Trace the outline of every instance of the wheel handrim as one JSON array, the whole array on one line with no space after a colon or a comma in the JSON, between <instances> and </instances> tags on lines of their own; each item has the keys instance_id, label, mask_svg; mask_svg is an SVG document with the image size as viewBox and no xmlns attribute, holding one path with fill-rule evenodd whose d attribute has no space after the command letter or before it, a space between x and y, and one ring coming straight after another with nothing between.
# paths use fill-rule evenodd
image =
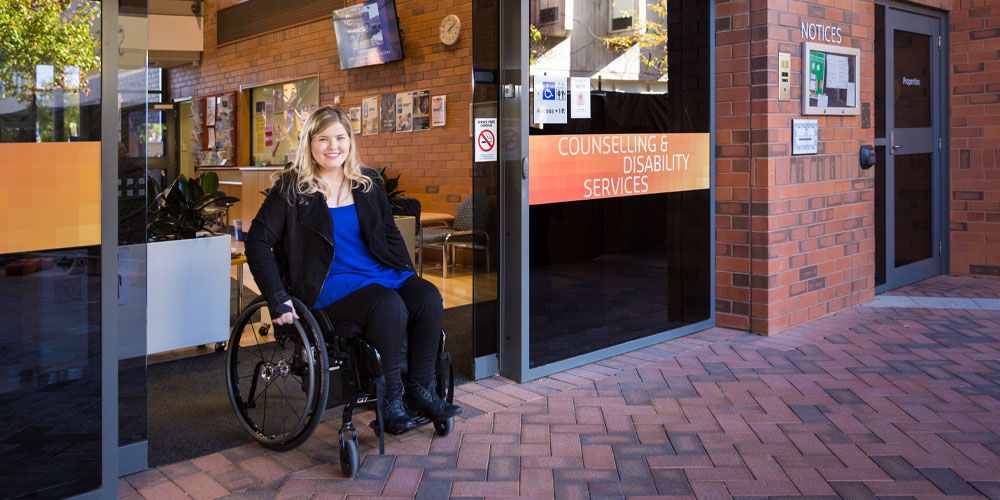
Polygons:
<instances>
[{"instance_id":1,"label":"wheel handrim","mask_svg":"<svg viewBox=\"0 0 1000 500\"><path fill-rule=\"evenodd\" d=\"M266 444L282 444L294 439L304 430L314 408L314 400L317 393L315 352L302 326L296 322L291 330L287 330L280 337L276 329L272 329L272 341L263 343L254 335L254 344L240 345L241 338L248 334L256 333L265 322L262 314L259 320L254 320L255 313L263 309L264 303L250 305L241 315L234 328L228 358L227 369L229 377L230 399L242 425L259 441Z\"/></svg>"}]
</instances>

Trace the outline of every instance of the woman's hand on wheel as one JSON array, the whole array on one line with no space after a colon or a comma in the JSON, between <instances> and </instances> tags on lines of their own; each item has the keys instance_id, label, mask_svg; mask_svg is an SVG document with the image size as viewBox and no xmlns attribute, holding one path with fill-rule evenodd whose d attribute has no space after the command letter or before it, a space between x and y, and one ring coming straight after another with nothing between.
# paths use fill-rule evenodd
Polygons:
<instances>
[{"instance_id":1,"label":"woman's hand on wheel","mask_svg":"<svg viewBox=\"0 0 1000 500\"><path fill-rule=\"evenodd\" d=\"M295 311L293 304L291 300L290 300L283 303L292 309L291 312L287 312L283 314L277 318L273 320L273 323L277 325L285 325L292 324L294 320L300 318Z\"/></svg>"}]
</instances>

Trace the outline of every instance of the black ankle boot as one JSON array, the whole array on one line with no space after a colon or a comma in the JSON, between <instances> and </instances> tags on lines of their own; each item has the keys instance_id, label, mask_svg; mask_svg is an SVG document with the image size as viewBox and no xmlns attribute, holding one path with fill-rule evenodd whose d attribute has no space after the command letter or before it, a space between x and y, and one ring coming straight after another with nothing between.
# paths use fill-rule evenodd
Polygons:
<instances>
[{"instance_id":1,"label":"black ankle boot","mask_svg":"<svg viewBox=\"0 0 1000 500\"><path fill-rule=\"evenodd\" d=\"M431 391L419 384L407 382L405 390L404 397L407 407L432 420L440 420L458 415L462 412L462 408L457 405L450 404L441 399L435 392Z\"/></svg>"},{"instance_id":2,"label":"black ankle boot","mask_svg":"<svg viewBox=\"0 0 1000 500\"><path fill-rule=\"evenodd\" d=\"M411 416L403 407L402 397L398 396L392 399L387 399L383 405L384 431L390 434L401 434L413 429L416 425Z\"/></svg>"},{"instance_id":3,"label":"black ankle boot","mask_svg":"<svg viewBox=\"0 0 1000 500\"><path fill-rule=\"evenodd\" d=\"M400 434L409 431L417 426L409 412L407 412L403 405L402 392L402 385L401 381L386 381L383 399L381 402L384 431L390 434Z\"/></svg>"}]
</instances>

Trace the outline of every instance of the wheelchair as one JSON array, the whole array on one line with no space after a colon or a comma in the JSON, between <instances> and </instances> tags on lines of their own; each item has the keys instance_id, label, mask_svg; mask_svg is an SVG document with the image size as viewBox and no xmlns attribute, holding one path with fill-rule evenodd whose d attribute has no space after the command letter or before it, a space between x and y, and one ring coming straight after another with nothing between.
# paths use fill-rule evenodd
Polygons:
<instances>
[{"instance_id":1,"label":"wheelchair","mask_svg":"<svg viewBox=\"0 0 1000 500\"><path fill-rule=\"evenodd\" d=\"M384 383L381 359L377 349L360 335L361 330L335 332L332 323L322 310L311 310L295 297L292 301L299 318L290 325L272 325L267 319L267 303L261 296L249 303L239 315L231 331L226 357L228 393L231 405L242 427L266 448L278 451L294 449L310 437L319 424L333 392L344 402L342 422L338 433L340 465L344 474L353 478L359 469L360 459L357 431L353 423L353 415L358 409L375 405L376 417L371 426L379 441L379 454L385 453L381 405ZM443 330L437 357L436 392L442 398L452 404L454 397L454 374L449 353L445 349L446 336ZM454 430L454 417L433 421L421 416L415 419L418 428L432 422L437 435L446 436ZM257 337L273 334L272 341L263 342ZM330 385L338 379L340 384Z\"/></svg>"}]
</instances>

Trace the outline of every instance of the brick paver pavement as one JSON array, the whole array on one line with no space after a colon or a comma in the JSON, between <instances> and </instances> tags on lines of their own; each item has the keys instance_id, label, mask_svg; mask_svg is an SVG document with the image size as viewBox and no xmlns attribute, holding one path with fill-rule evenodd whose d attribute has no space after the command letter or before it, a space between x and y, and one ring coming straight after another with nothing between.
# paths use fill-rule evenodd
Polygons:
<instances>
[{"instance_id":1,"label":"brick paver pavement","mask_svg":"<svg viewBox=\"0 0 1000 500\"><path fill-rule=\"evenodd\" d=\"M338 463L336 418L322 424L313 437L297 450L276 454L253 444L129 476L120 482L120 496L131 498L212 498L230 494L249 498L478 497L707 497L800 495L863 498L876 496L933 497L945 495L1000 498L1000 310L982 310L860 307L766 337L716 328L521 385L497 377L463 386L459 397L467 411L454 433L442 439L427 428L387 441L387 455L378 456L375 437L367 430L361 432L363 463L357 479L342 479ZM968 297L1000 297L1000 279L967 279L960 287ZM939 277L906 290L913 295L942 296L953 287L953 277Z\"/></svg>"}]
</instances>

